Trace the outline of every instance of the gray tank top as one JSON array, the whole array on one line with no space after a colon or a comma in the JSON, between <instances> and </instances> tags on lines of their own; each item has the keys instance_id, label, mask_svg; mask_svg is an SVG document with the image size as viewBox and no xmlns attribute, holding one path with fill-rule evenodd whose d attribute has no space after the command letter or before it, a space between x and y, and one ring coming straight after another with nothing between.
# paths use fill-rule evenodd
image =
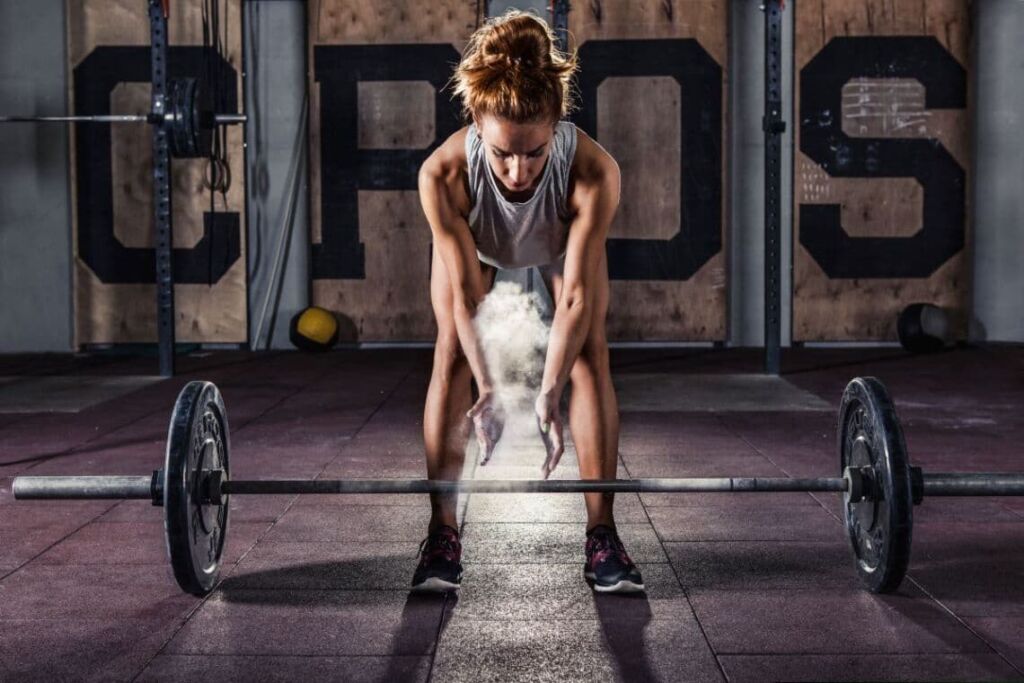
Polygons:
<instances>
[{"instance_id":1,"label":"gray tank top","mask_svg":"<svg viewBox=\"0 0 1024 683\"><path fill-rule=\"evenodd\" d=\"M471 124L466 135L466 151L471 208L468 222L476 245L478 257L482 262L505 269L544 265L556 262L564 255L571 216L567 206L569 176L576 149L577 129L572 122L560 121L556 125L547 162L533 196L522 202L511 202L501 194L475 124Z\"/></svg>"}]
</instances>

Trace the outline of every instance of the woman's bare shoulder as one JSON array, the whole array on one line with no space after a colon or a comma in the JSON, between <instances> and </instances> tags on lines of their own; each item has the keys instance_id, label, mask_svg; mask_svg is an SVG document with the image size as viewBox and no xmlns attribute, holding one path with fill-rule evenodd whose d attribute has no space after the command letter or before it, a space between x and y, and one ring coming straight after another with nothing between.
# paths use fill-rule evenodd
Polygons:
<instances>
[{"instance_id":1,"label":"woman's bare shoulder","mask_svg":"<svg viewBox=\"0 0 1024 683\"><path fill-rule=\"evenodd\" d=\"M577 181L586 183L605 178L609 173L618 173L618 165L614 158L595 140L581 129L577 127L577 141L576 150L572 165L572 174Z\"/></svg>"},{"instance_id":2,"label":"woman's bare shoulder","mask_svg":"<svg viewBox=\"0 0 1024 683\"><path fill-rule=\"evenodd\" d=\"M465 144L468 126L464 126L450 135L445 141L432 152L424 162L421 170L430 172L450 180L466 172L467 161Z\"/></svg>"},{"instance_id":3,"label":"woman's bare shoulder","mask_svg":"<svg viewBox=\"0 0 1024 683\"><path fill-rule=\"evenodd\" d=\"M429 175L440 180L447 189L447 193L457 211L463 216L467 216L470 210L467 162L465 144L468 126L456 131L428 156L421 167L420 173Z\"/></svg>"}]
</instances>

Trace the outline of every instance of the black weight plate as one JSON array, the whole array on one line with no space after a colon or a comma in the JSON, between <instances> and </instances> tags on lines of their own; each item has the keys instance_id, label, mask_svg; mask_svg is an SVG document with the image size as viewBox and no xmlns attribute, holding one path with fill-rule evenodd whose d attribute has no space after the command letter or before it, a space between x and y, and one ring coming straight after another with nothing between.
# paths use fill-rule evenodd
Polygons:
<instances>
[{"instance_id":1,"label":"black weight plate","mask_svg":"<svg viewBox=\"0 0 1024 683\"><path fill-rule=\"evenodd\" d=\"M194 143L197 157L205 158L211 155L213 147L213 135L216 128L215 119L215 105L213 99L213 94L205 79L196 79L193 93L191 110L193 119Z\"/></svg>"},{"instance_id":2,"label":"black weight plate","mask_svg":"<svg viewBox=\"0 0 1024 683\"><path fill-rule=\"evenodd\" d=\"M167 111L169 116L168 133L171 155L175 158L190 158L195 156L194 133L192 129L194 118L189 111L190 92L194 85L194 79L171 79L168 84Z\"/></svg>"},{"instance_id":3,"label":"black weight plate","mask_svg":"<svg viewBox=\"0 0 1024 683\"><path fill-rule=\"evenodd\" d=\"M208 94L196 78L179 78L170 80L168 90L169 136L172 156L176 158L199 158L209 156L212 146L212 118Z\"/></svg>"},{"instance_id":4,"label":"black weight plate","mask_svg":"<svg viewBox=\"0 0 1024 683\"><path fill-rule=\"evenodd\" d=\"M206 595L216 584L227 531L229 500L225 494L219 505L211 504L202 490L204 471L223 470L225 481L229 473L229 433L224 403L216 386L209 382L194 381L187 384L179 395L173 411L168 434L164 488L165 530L168 552L175 578L183 590L196 595Z\"/></svg>"},{"instance_id":5,"label":"black weight plate","mask_svg":"<svg viewBox=\"0 0 1024 683\"><path fill-rule=\"evenodd\" d=\"M909 560L912 528L912 503L910 470L903 434L892 402L883 384L876 377L853 378L844 392L840 408L838 438L842 471L847 467L870 467L873 482L865 499L859 502L851 502L848 495L844 501L845 523L856 558L858 572L862 580L872 592L885 593L896 591L905 574Z\"/></svg>"}]
</instances>

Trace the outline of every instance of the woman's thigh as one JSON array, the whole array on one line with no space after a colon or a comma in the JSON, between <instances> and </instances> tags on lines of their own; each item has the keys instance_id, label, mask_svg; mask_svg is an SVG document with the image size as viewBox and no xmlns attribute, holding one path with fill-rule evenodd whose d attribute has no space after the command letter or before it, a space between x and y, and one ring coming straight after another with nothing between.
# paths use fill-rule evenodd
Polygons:
<instances>
[{"instance_id":1,"label":"woman's thigh","mask_svg":"<svg viewBox=\"0 0 1024 683\"><path fill-rule=\"evenodd\" d=\"M454 336L454 342L458 341L454 318L454 299L451 281L443 260L436 249L432 248L430 283L430 297L438 328L438 339ZM470 267L480 267L484 285L486 291L490 291L494 283L496 268L476 260Z\"/></svg>"},{"instance_id":2,"label":"woman's thigh","mask_svg":"<svg viewBox=\"0 0 1024 683\"><path fill-rule=\"evenodd\" d=\"M590 303L593 310L582 353L589 352L596 350L606 352L607 348L606 331L606 322L610 290L607 266L607 254L602 254L596 278L589 291ZM561 297L564 280L564 258L558 262L538 268L541 276L556 307Z\"/></svg>"}]
</instances>

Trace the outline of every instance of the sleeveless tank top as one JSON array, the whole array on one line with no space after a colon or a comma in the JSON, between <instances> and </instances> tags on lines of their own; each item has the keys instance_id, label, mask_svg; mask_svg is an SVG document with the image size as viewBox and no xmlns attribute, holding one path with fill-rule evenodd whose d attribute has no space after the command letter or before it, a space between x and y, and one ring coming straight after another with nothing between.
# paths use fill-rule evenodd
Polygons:
<instances>
[{"instance_id":1,"label":"sleeveless tank top","mask_svg":"<svg viewBox=\"0 0 1024 683\"><path fill-rule=\"evenodd\" d=\"M471 123L466 136L466 151L471 208L468 221L476 246L478 258L483 262L502 269L521 268L555 263L564 255L571 216L567 206L568 182L577 142L577 127L569 121L559 121L556 125L545 167L533 195L525 201L513 202L506 199L498 189L498 182L486 158L486 151L475 125Z\"/></svg>"}]
</instances>

